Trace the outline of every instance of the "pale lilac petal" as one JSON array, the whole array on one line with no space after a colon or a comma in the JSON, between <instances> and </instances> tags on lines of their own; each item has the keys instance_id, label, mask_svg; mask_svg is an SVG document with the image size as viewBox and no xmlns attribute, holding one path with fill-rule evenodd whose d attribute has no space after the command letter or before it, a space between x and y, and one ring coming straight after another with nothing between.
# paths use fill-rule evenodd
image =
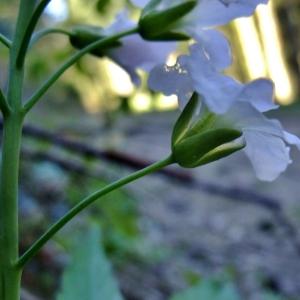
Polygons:
<instances>
[{"instance_id":1,"label":"pale lilac petal","mask_svg":"<svg viewBox=\"0 0 300 300\"><path fill-rule=\"evenodd\" d=\"M285 170L290 162L289 149L285 144L296 145L300 150L300 139L297 137L283 130L281 123L277 120L268 119L260 112L254 108L251 104L244 102L237 102L228 112L228 113L224 118L232 124L236 128L242 131L246 142L245 151L251 162L259 179L270 181L275 179L279 174Z\"/></svg>"},{"instance_id":2,"label":"pale lilac petal","mask_svg":"<svg viewBox=\"0 0 300 300\"><path fill-rule=\"evenodd\" d=\"M199 30L195 32L190 31L191 36L200 44L208 55L211 61L218 70L223 70L229 66L232 62L232 57L229 43L225 36L221 32L214 30Z\"/></svg>"},{"instance_id":3,"label":"pale lilac petal","mask_svg":"<svg viewBox=\"0 0 300 300\"><path fill-rule=\"evenodd\" d=\"M117 14L112 24L111 24L106 28L102 31L103 34L108 36L111 35L118 33L122 31L128 30L136 26L136 22L132 21L129 16L129 12L127 10L123 10L123 11Z\"/></svg>"},{"instance_id":4,"label":"pale lilac petal","mask_svg":"<svg viewBox=\"0 0 300 300\"><path fill-rule=\"evenodd\" d=\"M139 35L133 35L121 39L122 45L119 47L112 49L108 52L108 56L123 68L131 77L133 83L137 85L140 83L140 79L136 72L138 68L148 72L156 65L166 62L168 55L176 49L176 42L170 42L166 43L162 42L151 42L143 40ZM109 27L104 30L104 34L109 35L125 30L129 29L136 25L129 17L128 11L124 10L116 16L115 20Z\"/></svg>"},{"instance_id":5,"label":"pale lilac petal","mask_svg":"<svg viewBox=\"0 0 300 300\"><path fill-rule=\"evenodd\" d=\"M269 0L200 0L198 5L196 7L186 18L186 26L191 27L206 28L210 28L216 26L223 25L238 17L249 16L253 14L258 4L267 4Z\"/></svg>"},{"instance_id":6,"label":"pale lilac petal","mask_svg":"<svg viewBox=\"0 0 300 300\"><path fill-rule=\"evenodd\" d=\"M189 73L192 79L195 91L202 96L204 101L211 111L220 114L225 113L236 99L242 90L243 86L232 78L219 73L202 47L196 44L190 48L190 56L186 57L186 65Z\"/></svg>"},{"instance_id":7,"label":"pale lilac petal","mask_svg":"<svg viewBox=\"0 0 300 300\"><path fill-rule=\"evenodd\" d=\"M271 120L267 118L250 104L245 102L236 102L231 108L226 116L223 116L229 120L239 128L243 130L249 130L259 132L261 132L283 138L283 130L281 125L278 120Z\"/></svg>"},{"instance_id":8,"label":"pale lilac petal","mask_svg":"<svg viewBox=\"0 0 300 300\"><path fill-rule=\"evenodd\" d=\"M286 131L283 131L284 137L284 139L288 144L293 145L295 145L300 151L300 140L297 136Z\"/></svg>"},{"instance_id":9,"label":"pale lilac petal","mask_svg":"<svg viewBox=\"0 0 300 300\"><path fill-rule=\"evenodd\" d=\"M252 81L245 85L242 91L238 97L238 101L248 102L258 110L258 111L263 112L278 108L278 105L275 104L273 100L274 98L274 85L272 81L263 78Z\"/></svg>"},{"instance_id":10,"label":"pale lilac petal","mask_svg":"<svg viewBox=\"0 0 300 300\"><path fill-rule=\"evenodd\" d=\"M146 6L146 4L148 4L150 0L131 0L131 1L135 6L139 7L143 8L142 7Z\"/></svg>"},{"instance_id":11,"label":"pale lilac petal","mask_svg":"<svg viewBox=\"0 0 300 300\"><path fill-rule=\"evenodd\" d=\"M139 84L139 79L136 73L136 69L140 68L148 72L156 65L159 64L164 63L171 52L175 50L177 44L173 43L153 42L148 42L144 40L138 35L134 35L122 39L122 46L119 47L110 51L109 52L108 56L112 59L127 71L131 76L132 80L135 84Z\"/></svg>"},{"instance_id":12,"label":"pale lilac petal","mask_svg":"<svg viewBox=\"0 0 300 300\"><path fill-rule=\"evenodd\" d=\"M192 82L186 70L180 64L180 60L173 66L159 65L152 69L149 75L148 85L152 90L161 92L166 95L177 95L179 100L180 104L184 104L189 100L194 90L192 84Z\"/></svg>"},{"instance_id":13,"label":"pale lilac petal","mask_svg":"<svg viewBox=\"0 0 300 300\"><path fill-rule=\"evenodd\" d=\"M277 178L279 174L286 170L287 167L291 162L289 155L289 149L282 140L281 138L260 132L246 131L244 135L246 142L246 146L245 151L252 164L255 171L256 175L260 180L271 181Z\"/></svg>"}]
</instances>

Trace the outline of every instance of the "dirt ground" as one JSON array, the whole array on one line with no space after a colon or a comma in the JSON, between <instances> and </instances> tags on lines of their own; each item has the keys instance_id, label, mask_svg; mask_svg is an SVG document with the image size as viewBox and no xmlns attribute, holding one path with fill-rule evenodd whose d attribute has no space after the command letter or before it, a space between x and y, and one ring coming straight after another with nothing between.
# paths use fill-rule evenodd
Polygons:
<instances>
[{"instance_id":1,"label":"dirt ground","mask_svg":"<svg viewBox=\"0 0 300 300\"><path fill-rule=\"evenodd\" d=\"M191 170L179 170L192 176L195 182L192 186L161 175L153 175L130 185L127 189L138 201L138 207L140 214L140 229L152 248L164 249L166 255L156 261L144 264L131 261L118 272L121 287L127 299L152 300L165 300L175 291L182 289L187 285L186 277L190 274L205 276L232 269L243 300L261 300L261 289L267 288L285 296L300 300L300 238L298 233L300 229L300 186L298 180L300 176L300 153L292 148L292 155L294 162L282 176L272 183L261 182L256 179L252 167L242 151L230 157L203 167ZM97 117L91 117L85 121L60 120L54 123L48 122L47 126L53 132L60 134L68 132L69 137L80 135L93 147L115 150L146 161L152 161L163 158L168 153L171 128L177 113L153 113L148 115L121 116L107 128ZM285 110L280 116L287 130L300 135L298 107L296 110ZM120 167L106 172L112 178L117 178L128 173L129 169ZM35 117L35 124L43 123L43 117ZM176 172L179 168L175 166L170 168Z\"/></svg>"}]
</instances>

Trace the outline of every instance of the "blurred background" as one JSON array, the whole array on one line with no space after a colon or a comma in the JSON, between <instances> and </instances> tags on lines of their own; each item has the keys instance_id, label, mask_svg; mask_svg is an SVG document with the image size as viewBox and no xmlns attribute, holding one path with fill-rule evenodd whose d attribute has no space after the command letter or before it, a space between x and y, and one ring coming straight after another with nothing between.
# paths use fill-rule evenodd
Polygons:
<instances>
[{"instance_id":1,"label":"blurred background","mask_svg":"<svg viewBox=\"0 0 300 300\"><path fill-rule=\"evenodd\" d=\"M140 300L189 299L172 296L196 287L202 289L208 283L217 291L231 286L227 298L204 297L206 299L287 300L300 299L300 253L299 152L292 149L294 163L273 183L258 182L250 164L242 152L199 169L189 170L172 167L166 172L147 177L105 197L77 218L50 242L25 270L23 278L23 300L54 299L62 287L63 272L69 264L73 243L78 233L88 230L92 223L97 223L102 229L102 246L111 263L113 271L125 299ZM178 113L176 97L166 97L147 90L147 74L140 70L141 85L135 88L126 72L108 58L98 58L88 55L66 72L27 118L22 149L20 204L21 251L23 251L53 223L86 195L104 185L169 154L170 134ZM280 111L272 112L269 116L279 118L288 131L300 135L299 119L300 113L299 97L300 75L300 2L296 0L272 0L268 6L259 6L253 17L239 19L220 29L228 36L233 49L234 63L227 72L244 82L259 77L269 77L274 81L276 88L276 101L282 105ZM52 0L37 29L51 27L69 29L78 24L87 24L104 27L113 21L117 13L126 8L134 20L140 12L126 0ZM65 35L53 34L44 38L31 48L27 63L25 96L29 96L74 51ZM17 13L18 1L1 0L0 32L11 38ZM0 85L5 88L7 78L7 49L0 47ZM169 63L175 62L176 52L169 57Z\"/></svg>"}]
</instances>

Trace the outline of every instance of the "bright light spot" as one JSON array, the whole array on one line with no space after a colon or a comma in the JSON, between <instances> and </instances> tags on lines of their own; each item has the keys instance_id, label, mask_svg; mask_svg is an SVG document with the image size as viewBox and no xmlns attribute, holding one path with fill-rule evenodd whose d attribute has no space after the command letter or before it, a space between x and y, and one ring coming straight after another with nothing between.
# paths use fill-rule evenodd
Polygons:
<instances>
[{"instance_id":1,"label":"bright light spot","mask_svg":"<svg viewBox=\"0 0 300 300\"><path fill-rule=\"evenodd\" d=\"M129 104L131 109L136 112L147 112L151 111L152 101L151 97L149 94L143 93L138 93L130 100Z\"/></svg>"},{"instance_id":2,"label":"bright light spot","mask_svg":"<svg viewBox=\"0 0 300 300\"><path fill-rule=\"evenodd\" d=\"M168 56L166 64L169 66L174 66L176 63L178 54L173 52L174 53L172 53Z\"/></svg>"},{"instance_id":3,"label":"bright light spot","mask_svg":"<svg viewBox=\"0 0 300 300\"><path fill-rule=\"evenodd\" d=\"M234 22L238 35L238 37L241 43L241 46L248 73L249 73L250 79L255 79L259 77L264 77L267 75L267 71L264 56L263 50L260 42L258 33L253 18L240 18Z\"/></svg>"},{"instance_id":4,"label":"bright light spot","mask_svg":"<svg viewBox=\"0 0 300 300\"><path fill-rule=\"evenodd\" d=\"M48 5L45 11L47 14L57 21L62 21L66 19L68 15L68 8L66 3L65 0L52 0Z\"/></svg>"},{"instance_id":5,"label":"bright light spot","mask_svg":"<svg viewBox=\"0 0 300 300\"><path fill-rule=\"evenodd\" d=\"M130 76L123 69L113 62L109 60L105 60L105 67L107 71L107 74L111 90L114 92L118 95L126 97L132 94L135 88L131 81Z\"/></svg>"},{"instance_id":6,"label":"bright light spot","mask_svg":"<svg viewBox=\"0 0 300 300\"><path fill-rule=\"evenodd\" d=\"M178 108L178 103L177 96L175 95L169 96L159 95L159 96L155 104L155 107L159 110L173 110L177 108Z\"/></svg>"},{"instance_id":7,"label":"bright light spot","mask_svg":"<svg viewBox=\"0 0 300 300\"><path fill-rule=\"evenodd\" d=\"M261 32L263 45L264 46L265 54L266 61L268 66L268 70L273 81L274 81L276 89L276 95L279 101L283 104L288 104L292 102L294 96L291 79L289 75L284 57L284 52L282 48L282 44L280 38L273 7L272 1L266 6L260 6L257 11L259 26Z\"/></svg>"}]
</instances>

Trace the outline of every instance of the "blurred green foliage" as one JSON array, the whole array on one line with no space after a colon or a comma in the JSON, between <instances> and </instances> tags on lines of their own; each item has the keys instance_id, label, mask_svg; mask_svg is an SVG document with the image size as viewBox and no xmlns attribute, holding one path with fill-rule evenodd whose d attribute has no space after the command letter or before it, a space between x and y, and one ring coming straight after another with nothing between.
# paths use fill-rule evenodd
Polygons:
<instances>
[{"instance_id":1,"label":"blurred green foliage","mask_svg":"<svg viewBox=\"0 0 300 300\"><path fill-rule=\"evenodd\" d=\"M112 273L111 267L109 262L105 256L103 249L100 247L101 243L100 239L101 235L98 227L92 226L84 232L83 231L80 237L70 250L71 254L71 261L63 277L63 281L61 291L56 299L61 300L121 300L122 298L118 288L117 283Z\"/></svg>"}]
</instances>

